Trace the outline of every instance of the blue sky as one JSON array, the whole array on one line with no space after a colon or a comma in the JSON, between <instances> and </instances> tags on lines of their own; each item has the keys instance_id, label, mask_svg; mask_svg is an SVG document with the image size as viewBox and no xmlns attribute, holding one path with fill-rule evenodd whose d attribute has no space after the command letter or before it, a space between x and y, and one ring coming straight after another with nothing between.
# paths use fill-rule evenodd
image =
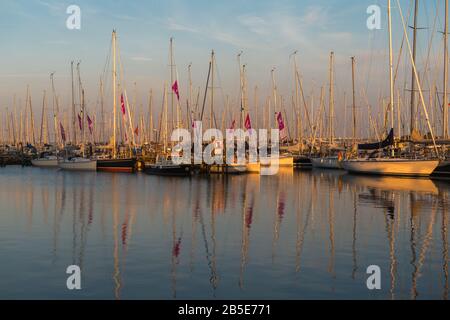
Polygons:
<instances>
[{"instance_id":1,"label":"blue sky","mask_svg":"<svg viewBox=\"0 0 450 320\"><path fill-rule=\"evenodd\" d=\"M368 88L370 97L386 94L384 84L387 79L387 71L385 67L387 50L385 20L385 0L347 0L211 1L102 1L2 0L0 6L0 36L2 40L0 68L0 106L10 105L13 93L23 97L29 83L35 100L40 100L44 89L49 90L49 74L54 71L58 92L64 101L69 98L70 60L81 60L81 71L90 104L96 100L98 81L108 54L112 29L117 28L120 50L125 71L126 84L130 92L135 81L140 101L144 102L150 87L159 95L164 82L169 78L168 59L169 37L174 36L176 62L180 80L181 95L186 95L187 65L192 62L194 87L204 87L210 51L215 50L222 88L235 99L239 86L238 69L236 55L242 49L244 53L242 60L247 66L249 88L259 86L262 95L270 95L270 71L275 65L281 94L289 96L292 89L292 75L289 55L295 50L299 51L298 59L305 85L305 91L319 93L321 84L327 86L328 58L330 50L334 50L336 55L336 83L337 99L341 99L342 91L350 88L350 56L355 55L358 63L358 78ZM378 3L382 6L383 30L369 31L366 27L366 9L369 5ZM65 25L68 16L65 11L69 4L75 4L81 7L81 30L68 30ZM429 1L428 5L422 4L422 22L430 26L436 4ZM394 11L395 48L399 47L401 26L398 19L398 13ZM423 40L419 55L425 54L429 31L422 31ZM406 14L410 1L402 0L403 9ZM442 19L437 22L441 31Z\"/></svg>"}]
</instances>

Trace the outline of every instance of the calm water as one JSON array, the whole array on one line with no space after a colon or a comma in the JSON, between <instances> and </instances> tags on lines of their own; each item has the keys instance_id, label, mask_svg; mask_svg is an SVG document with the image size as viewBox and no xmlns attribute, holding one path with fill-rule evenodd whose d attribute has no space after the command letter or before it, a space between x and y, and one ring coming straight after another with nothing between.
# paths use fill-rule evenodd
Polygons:
<instances>
[{"instance_id":1,"label":"calm water","mask_svg":"<svg viewBox=\"0 0 450 320\"><path fill-rule=\"evenodd\" d=\"M323 298L328 299L448 299L448 211L450 195L450 184L423 179L379 178L348 175L342 172L320 171L283 171L277 176L263 176L251 175L189 179L147 176L143 174L76 173L33 168L8 167L0 169L0 298L167 299L175 298L230 299L252 298L299 299ZM82 290L66 290L66 267L73 263L82 268ZM375 264L381 267L381 290L369 291L366 286L366 267Z\"/></svg>"}]
</instances>

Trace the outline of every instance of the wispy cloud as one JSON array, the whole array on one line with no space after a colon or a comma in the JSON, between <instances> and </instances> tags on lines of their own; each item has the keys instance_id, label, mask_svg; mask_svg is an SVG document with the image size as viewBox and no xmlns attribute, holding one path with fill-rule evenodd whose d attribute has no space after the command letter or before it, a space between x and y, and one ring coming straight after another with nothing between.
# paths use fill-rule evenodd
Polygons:
<instances>
[{"instance_id":1,"label":"wispy cloud","mask_svg":"<svg viewBox=\"0 0 450 320\"><path fill-rule=\"evenodd\" d=\"M211 25L199 27L195 26L189 26L186 24L182 24L175 22L174 18L169 18L167 25L169 30L185 32L196 34L210 39L231 45L238 47L242 47L247 46L247 47L251 44L243 38L238 35L231 32L225 32L221 30L226 30L226 28L219 28Z\"/></svg>"},{"instance_id":2,"label":"wispy cloud","mask_svg":"<svg viewBox=\"0 0 450 320\"><path fill-rule=\"evenodd\" d=\"M195 28L185 25L177 23L173 18L168 18L167 26L169 30L180 31L188 32L193 33L198 33L199 31Z\"/></svg>"},{"instance_id":3,"label":"wispy cloud","mask_svg":"<svg viewBox=\"0 0 450 320\"><path fill-rule=\"evenodd\" d=\"M139 18L135 16L128 15L122 14L118 14L116 15L112 15L112 19L113 18L117 20L132 21L140 20L139 19Z\"/></svg>"},{"instance_id":4,"label":"wispy cloud","mask_svg":"<svg viewBox=\"0 0 450 320\"><path fill-rule=\"evenodd\" d=\"M134 56L130 58L132 59L130 60L140 62L146 62L154 60L150 57L140 56Z\"/></svg>"},{"instance_id":5,"label":"wispy cloud","mask_svg":"<svg viewBox=\"0 0 450 320\"><path fill-rule=\"evenodd\" d=\"M44 44L49 45L69 45L70 43L69 41L63 40L48 40L44 42Z\"/></svg>"},{"instance_id":6,"label":"wispy cloud","mask_svg":"<svg viewBox=\"0 0 450 320\"><path fill-rule=\"evenodd\" d=\"M49 11L53 14L58 14L65 13L65 11L67 7L65 4L56 2L50 2L42 0L37 0L37 3L49 9Z\"/></svg>"}]
</instances>

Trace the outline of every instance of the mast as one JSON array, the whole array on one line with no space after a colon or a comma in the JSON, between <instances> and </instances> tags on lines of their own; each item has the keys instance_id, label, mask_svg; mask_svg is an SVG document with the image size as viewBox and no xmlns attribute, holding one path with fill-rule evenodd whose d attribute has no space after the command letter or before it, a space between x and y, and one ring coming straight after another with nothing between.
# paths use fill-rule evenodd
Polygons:
<instances>
[{"instance_id":1,"label":"mast","mask_svg":"<svg viewBox=\"0 0 450 320\"><path fill-rule=\"evenodd\" d=\"M150 89L149 94L149 131L150 131L148 136L149 142L150 144L153 140L153 119L153 113L152 96L153 94L152 89Z\"/></svg>"},{"instance_id":2,"label":"mast","mask_svg":"<svg viewBox=\"0 0 450 320\"><path fill-rule=\"evenodd\" d=\"M194 120L195 122L195 117L193 109L192 100L192 78L191 71L192 63L189 63L188 68L188 75L189 87L188 100L188 104L189 104L187 117L191 116L190 117L191 123L187 127L192 129L192 124Z\"/></svg>"},{"instance_id":3,"label":"mast","mask_svg":"<svg viewBox=\"0 0 450 320\"><path fill-rule=\"evenodd\" d=\"M214 50L212 50L211 55L211 95L210 114L210 128L213 128L213 119L214 101L214 69L215 63L214 59L215 53L214 55Z\"/></svg>"},{"instance_id":4,"label":"mast","mask_svg":"<svg viewBox=\"0 0 450 320\"><path fill-rule=\"evenodd\" d=\"M116 153L116 101L116 33L115 28L112 33L112 37L113 59L113 84L112 82L113 90L113 146L112 144L113 152L113 157L115 160L117 156Z\"/></svg>"},{"instance_id":5,"label":"mast","mask_svg":"<svg viewBox=\"0 0 450 320\"><path fill-rule=\"evenodd\" d=\"M299 93L298 91L299 83L297 75L298 71L297 70L297 55L298 51L297 50L291 55L293 55L294 65L294 76L295 96L295 100L294 109L296 110L297 114L297 128L298 138L300 145L300 149L302 152L303 148L302 125L301 112L301 111L299 107Z\"/></svg>"},{"instance_id":6,"label":"mast","mask_svg":"<svg viewBox=\"0 0 450 320\"><path fill-rule=\"evenodd\" d=\"M36 142L35 135L35 127L33 110L32 108L31 95L29 92L29 85L27 85L27 91L29 107L30 114L31 132L31 140L33 144L34 146Z\"/></svg>"},{"instance_id":7,"label":"mast","mask_svg":"<svg viewBox=\"0 0 450 320\"><path fill-rule=\"evenodd\" d=\"M244 98L243 85L244 87L243 80L243 68L241 65L241 59L240 59L243 52L244 51L240 51L237 56L239 69L240 87L239 86L240 96L240 107L239 105L240 111L240 123L239 127L242 128L243 126L244 121L243 118Z\"/></svg>"},{"instance_id":8,"label":"mast","mask_svg":"<svg viewBox=\"0 0 450 320\"><path fill-rule=\"evenodd\" d=\"M174 82L174 78L173 67L174 66L173 59L173 39L171 36L170 41L170 77L171 83L170 81L170 86L173 86ZM171 90L171 105L172 125L172 130L175 126L174 125L174 97L173 90ZM178 116L178 110L177 112L177 118ZM178 123L178 118L177 121Z\"/></svg>"},{"instance_id":9,"label":"mast","mask_svg":"<svg viewBox=\"0 0 450 320\"><path fill-rule=\"evenodd\" d=\"M167 86L165 82L164 87L164 114L165 118L164 125L164 153L166 152L167 148L167 144L168 138L167 140L168 130L168 112L167 93Z\"/></svg>"},{"instance_id":10,"label":"mast","mask_svg":"<svg viewBox=\"0 0 450 320\"><path fill-rule=\"evenodd\" d=\"M389 105L391 113L391 128L395 127L394 126L394 75L393 77L394 72L392 60L392 27L391 6L391 0L389 0L388 3L388 21L389 43ZM416 7L417 5L417 0L416 1Z\"/></svg>"},{"instance_id":11,"label":"mast","mask_svg":"<svg viewBox=\"0 0 450 320\"><path fill-rule=\"evenodd\" d=\"M334 53L335 52L331 52L330 55L330 60L329 81L330 81L329 88L329 141L330 145L332 145L334 141L333 140L333 134L334 130L333 126L334 108L334 104L333 77L334 77L333 73Z\"/></svg>"},{"instance_id":12,"label":"mast","mask_svg":"<svg viewBox=\"0 0 450 320\"><path fill-rule=\"evenodd\" d=\"M412 67L411 74L412 72L411 81L411 95L410 104L411 102L410 109L410 132L411 136L414 130L416 126L415 119L416 114L415 105L415 90L416 90L415 86L416 82L414 69ZM417 27L418 5L418 0L415 0L414 16L413 37L413 50L412 54L413 56L412 58L415 64L416 61L416 57L417 35ZM392 36L390 32L390 34L390 40ZM389 22L390 24L390 19Z\"/></svg>"},{"instance_id":13,"label":"mast","mask_svg":"<svg viewBox=\"0 0 450 320\"><path fill-rule=\"evenodd\" d=\"M243 83L242 94L243 98L242 103L242 108L241 112L242 118L242 123L245 127L245 122L246 114L248 113L247 98L247 91L246 86L247 88L246 79L246 75L245 77L246 71L246 64L243 64L242 67L242 85Z\"/></svg>"},{"instance_id":14,"label":"mast","mask_svg":"<svg viewBox=\"0 0 450 320\"><path fill-rule=\"evenodd\" d=\"M274 104L274 111L275 113L278 111L277 104L277 88L275 80L275 76L274 71L275 73L275 67L271 69L272 83L273 94ZM270 108L269 111L269 119L273 118L272 117L272 115L270 113Z\"/></svg>"},{"instance_id":15,"label":"mast","mask_svg":"<svg viewBox=\"0 0 450 320\"><path fill-rule=\"evenodd\" d=\"M443 139L448 139L448 98L447 94L448 88L448 58L449 60L448 53L448 0L445 0L445 10L444 45L444 86L443 109L443 127L442 131Z\"/></svg>"},{"instance_id":16,"label":"mast","mask_svg":"<svg viewBox=\"0 0 450 320\"><path fill-rule=\"evenodd\" d=\"M352 67L352 102L353 100L352 106L353 126L352 132L352 136L353 144L357 143L356 142L356 108L355 89L355 57L351 57Z\"/></svg>"},{"instance_id":17,"label":"mast","mask_svg":"<svg viewBox=\"0 0 450 320\"><path fill-rule=\"evenodd\" d=\"M391 8L391 0L388 0L388 21L389 43L389 68L390 90L390 104L389 102L390 109L391 115L390 113L391 119L391 128L395 127L394 126L394 93L393 72L393 63L392 42L392 29ZM411 124L415 123L414 122L413 119L414 117L412 113L411 116ZM392 148L392 157L394 152ZM414 126L411 127L414 128ZM412 134L412 129L411 132Z\"/></svg>"},{"instance_id":18,"label":"mast","mask_svg":"<svg viewBox=\"0 0 450 320\"><path fill-rule=\"evenodd\" d=\"M52 102L53 113L54 125L54 139L55 144L58 144L58 131L57 120L58 104L55 90L54 83L54 73L53 71L50 75L52 88L53 97Z\"/></svg>"},{"instance_id":19,"label":"mast","mask_svg":"<svg viewBox=\"0 0 450 320\"><path fill-rule=\"evenodd\" d=\"M104 103L104 92L103 81L101 77L100 80L100 94L101 102L100 100L101 106L101 117L102 121L101 132L101 136L100 140L103 144L105 141L105 122Z\"/></svg>"},{"instance_id":20,"label":"mast","mask_svg":"<svg viewBox=\"0 0 450 320\"><path fill-rule=\"evenodd\" d=\"M73 143L75 144L77 143L76 124L76 111L75 106L74 87L74 78L73 80L74 72L73 68L74 62L75 61L71 61L71 93L72 113L72 125Z\"/></svg>"},{"instance_id":21,"label":"mast","mask_svg":"<svg viewBox=\"0 0 450 320\"><path fill-rule=\"evenodd\" d=\"M258 110L258 86L256 85L254 89L254 96L255 114L255 129L257 129L259 128L258 117L259 117Z\"/></svg>"},{"instance_id":22,"label":"mast","mask_svg":"<svg viewBox=\"0 0 450 320\"><path fill-rule=\"evenodd\" d=\"M41 146L44 142L44 145L47 141L46 140L45 130L46 132L46 120L45 122L46 116L46 112L45 108L46 104L46 92L44 89L43 96L42 109L41 120L40 137L39 142Z\"/></svg>"}]
</instances>

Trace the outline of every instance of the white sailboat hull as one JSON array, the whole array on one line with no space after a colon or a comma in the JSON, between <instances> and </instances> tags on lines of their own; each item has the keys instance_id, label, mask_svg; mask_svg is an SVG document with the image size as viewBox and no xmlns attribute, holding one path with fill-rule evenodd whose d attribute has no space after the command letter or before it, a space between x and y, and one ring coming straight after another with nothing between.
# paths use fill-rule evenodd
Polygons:
<instances>
[{"instance_id":1,"label":"white sailboat hull","mask_svg":"<svg viewBox=\"0 0 450 320\"><path fill-rule=\"evenodd\" d=\"M31 160L32 166L46 168L57 168L58 166L58 159L54 158L56 159L37 159Z\"/></svg>"},{"instance_id":2,"label":"white sailboat hull","mask_svg":"<svg viewBox=\"0 0 450 320\"><path fill-rule=\"evenodd\" d=\"M71 160L67 160L59 162L58 166L63 170L76 171L96 171L97 167L97 161L95 160L84 159L82 160L77 160L73 161Z\"/></svg>"},{"instance_id":3,"label":"white sailboat hull","mask_svg":"<svg viewBox=\"0 0 450 320\"><path fill-rule=\"evenodd\" d=\"M294 157L292 156L284 156L282 155L278 157L269 157L261 158L260 161L260 165L263 166L270 166L289 167L293 167L294 165Z\"/></svg>"},{"instance_id":4,"label":"white sailboat hull","mask_svg":"<svg viewBox=\"0 0 450 320\"><path fill-rule=\"evenodd\" d=\"M312 165L314 168L331 169L342 169L342 161L339 161L337 157L326 157L322 158L313 158L311 159Z\"/></svg>"},{"instance_id":5,"label":"white sailboat hull","mask_svg":"<svg viewBox=\"0 0 450 320\"><path fill-rule=\"evenodd\" d=\"M352 173L357 173L381 175L415 176L429 176L439 164L439 160L420 160L398 159L363 159L357 160L348 160L343 162L344 169Z\"/></svg>"}]
</instances>

